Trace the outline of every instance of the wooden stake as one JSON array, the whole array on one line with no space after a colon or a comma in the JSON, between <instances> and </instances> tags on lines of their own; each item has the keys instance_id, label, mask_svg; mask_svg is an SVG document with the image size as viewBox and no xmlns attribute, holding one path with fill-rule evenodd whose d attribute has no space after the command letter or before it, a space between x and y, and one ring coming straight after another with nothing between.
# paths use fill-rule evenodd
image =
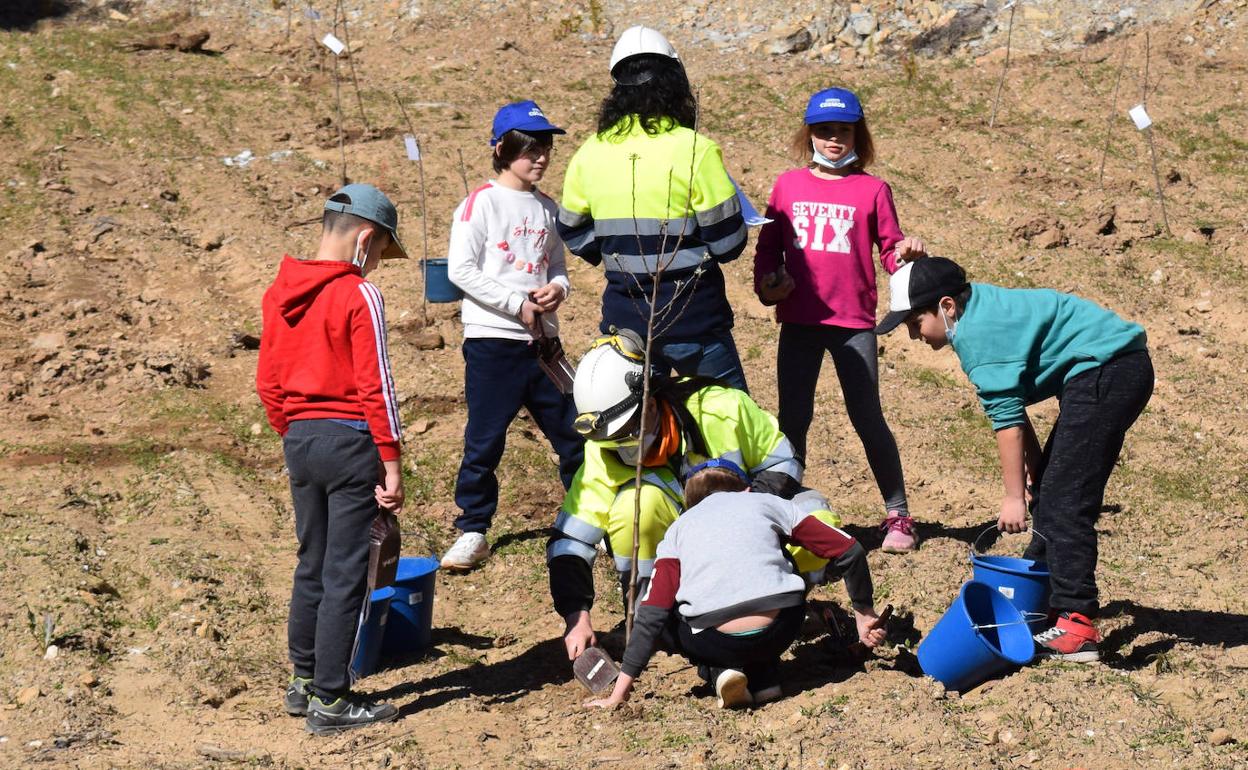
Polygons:
<instances>
[{"instance_id":1,"label":"wooden stake","mask_svg":"<svg viewBox=\"0 0 1248 770\"><path fill-rule=\"evenodd\" d=\"M1128 42L1124 38L1119 64L1106 121L1105 136L1098 174L1098 184L1102 190L1104 186L1103 179L1107 155L1110 144L1111 131L1116 112L1116 101L1127 57L1128 47Z\"/></svg>"},{"instance_id":2,"label":"wooden stake","mask_svg":"<svg viewBox=\"0 0 1248 770\"><path fill-rule=\"evenodd\" d=\"M424 153L421 149L413 124L397 91L392 93L407 125L410 134L417 142L417 154L419 189L421 204L422 234L422 274L426 291L422 292L422 323L424 327L428 326L427 302L428 256L429 252L428 243L428 224L425 177L423 169L423 161Z\"/></svg>"},{"instance_id":3,"label":"wooden stake","mask_svg":"<svg viewBox=\"0 0 1248 770\"><path fill-rule=\"evenodd\" d=\"M1157 156L1151 123L1145 130L1147 140L1149 145L1152 169L1155 182L1155 187L1163 221L1163 226L1167 236L1172 235L1165 206L1164 194L1160 179L1157 161ZM1141 104L1146 107L1149 87L1149 70L1151 46L1150 41L1150 33L1145 31L1145 57L1141 89Z\"/></svg>"},{"instance_id":4,"label":"wooden stake","mask_svg":"<svg viewBox=\"0 0 1248 770\"><path fill-rule=\"evenodd\" d=\"M351 50L346 10L342 0L338 0L338 8L342 20L343 42L346 46L349 66L358 107L366 133L371 135L371 128L365 112L354 64L354 57Z\"/></svg>"},{"instance_id":5,"label":"wooden stake","mask_svg":"<svg viewBox=\"0 0 1248 770\"><path fill-rule=\"evenodd\" d=\"M997 86L989 124L990 128L994 127L1002 91L1008 69L1009 68L1012 42L1012 31L1017 5L1022 0L1014 0L1010 6L1010 12L1007 29L1007 39L1006 52L1002 70Z\"/></svg>"},{"instance_id":6,"label":"wooden stake","mask_svg":"<svg viewBox=\"0 0 1248 770\"><path fill-rule=\"evenodd\" d=\"M469 185L467 176L466 167L463 156L462 149L458 148L457 149L459 164L459 169L464 189L465 195L466 196L470 195Z\"/></svg>"},{"instance_id":7,"label":"wooden stake","mask_svg":"<svg viewBox=\"0 0 1248 770\"><path fill-rule=\"evenodd\" d=\"M341 184L345 186L348 182L345 152L345 139L343 127L343 115L342 111L339 64L339 55L333 54L335 94L337 113L337 128L339 141L341 164ZM333 28L336 32L338 18L336 5Z\"/></svg>"}]
</instances>

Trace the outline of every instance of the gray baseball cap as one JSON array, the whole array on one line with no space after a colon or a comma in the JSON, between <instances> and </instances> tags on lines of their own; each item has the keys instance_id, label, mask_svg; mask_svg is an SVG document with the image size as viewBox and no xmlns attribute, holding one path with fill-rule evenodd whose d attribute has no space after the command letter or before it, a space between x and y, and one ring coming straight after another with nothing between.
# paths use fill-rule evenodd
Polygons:
<instances>
[{"instance_id":1,"label":"gray baseball cap","mask_svg":"<svg viewBox=\"0 0 1248 770\"><path fill-rule=\"evenodd\" d=\"M324 203L324 210L351 214L371 221L387 229L391 237L391 243L382 255L381 259L409 258L399 239L397 231L398 219L396 207L385 194L372 185L360 183L352 183L341 188Z\"/></svg>"}]
</instances>

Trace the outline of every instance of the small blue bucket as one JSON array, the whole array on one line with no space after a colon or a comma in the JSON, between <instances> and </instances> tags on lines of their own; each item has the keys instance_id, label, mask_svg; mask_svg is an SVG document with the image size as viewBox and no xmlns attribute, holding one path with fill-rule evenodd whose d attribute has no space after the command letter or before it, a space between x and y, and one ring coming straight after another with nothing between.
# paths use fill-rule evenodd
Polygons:
<instances>
[{"instance_id":1,"label":"small blue bucket","mask_svg":"<svg viewBox=\"0 0 1248 770\"><path fill-rule=\"evenodd\" d=\"M382 644L387 631L389 610L395 593L393 588L387 587L373 591L370 597L370 606L368 616L357 628L355 651L351 665L352 678L357 679L373 673L377 668L382 648Z\"/></svg>"},{"instance_id":2,"label":"small blue bucket","mask_svg":"<svg viewBox=\"0 0 1248 770\"><path fill-rule=\"evenodd\" d=\"M385 655L405 656L422 652L430 645L436 576L439 565L438 559L430 557L402 557L399 561L393 587L394 597L390 605L390 615L382 650Z\"/></svg>"},{"instance_id":3,"label":"small blue bucket","mask_svg":"<svg viewBox=\"0 0 1248 770\"><path fill-rule=\"evenodd\" d=\"M961 691L967 690L1013 667L1028 664L1034 656L1034 642L1025 620L1012 603L991 586L975 581L969 581L963 585L958 597L921 643L917 652L918 661L924 673L941 682L947 689Z\"/></svg>"},{"instance_id":4,"label":"small blue bucket","mask_svg":"<svg viewBox=\"0 0 1248 770\"><path fill-rule=\"evenodd\" d=\"M450 281L448 273L448 260L444 258L423 260L422 265L425 278L425 296L428 301L436 303L445 303L456 302L463 298L463 293L455 284Z\"/></svg>"},{"instance_id":5,"label":"small blue bucket","mask_svg":"<svg viewBox=\"0 0 1248 770\"><path fill-rule=\"evenodd\" d=\"M1045 563L1021 558L987 555L979 553L978 545L983 536L996 528L995 524L984 530L971 546L970 559L973 568L972 580L990 585L1002 595L1012 602L1029 624L1042 624L1047 621L1050 595L1050 573ZM1043 539L1043 534L1030 530Z\"/></svg>"}]
</instances>

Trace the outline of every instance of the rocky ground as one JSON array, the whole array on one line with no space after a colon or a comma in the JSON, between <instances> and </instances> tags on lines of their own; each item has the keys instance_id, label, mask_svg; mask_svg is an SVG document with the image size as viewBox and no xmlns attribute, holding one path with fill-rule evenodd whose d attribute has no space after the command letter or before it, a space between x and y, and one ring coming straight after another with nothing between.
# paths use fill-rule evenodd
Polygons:
<instances>
[{"instance_id":1,"label":"rocky ground","mask_svg":"<svg viewBox=\"0 0 1248 770\"><path fill-rule=\"evenodd\" d=\"M34 21L20 3L0 13L0 388L8 418L0 429L0 765L12 767L477 767L1248 767L1248 607L1239 560L1247 557L1244 388L1248 383L1248 269L1240 244L1248 233L1246 2L1023 2L1015 13L1010 67L996 104L1010 12L997 3L903 2L770 7L748 0L687 4L589 2L556 7L514 0L489 3L350 2L338 117L334 60L314 41L334 22L329 3L300 4L112 1L86 5L26 3L52 17ZM583 711L547 600L542 546L561 493L548 450L529 421L517 421L509 441L494 558L474 575L438 578L433 652L400 662L361 683L402 706L400 722L340 738L312 739L276 708L285 677L283 626L295 545L279 450L252 392L261 293L282 254L314 248L320 204L342 175L375 182L399 201L404 240L417 255L442 255L454 204L490 171L484 144L492 111L505 100L534 97L568 131L545 188L557 195L566 158L592 127L614 33L638 21L669 33L700 92L703 130L722 144L729 168L756 202L764 201L809 92L839 82L862 94L905 228L990 282L1073 290L1147 326L1159 382L1110 486L1100 538L1107 658L1100 666L1035 665L958 697L915 674L910 653L968 577L967 544L994 519L998 486L993 440L954 358L893 335L882 342L882 393L927 543L914 557L870 556L881 600L898 608L888 648L862 666L831 656L815 628L789 653L785 700L743 713L717 713L690 668L661 654L631 707L617 714ZM407 552L438 552L452 541L452 490L464 413L457 308L424 303L415 263L380 269L408 438ZM808 481L829 494L854 533L876 548L879 499L830 372L820 383ZM750 253L727 268L747 375L759 403L774 410L774 323L748 290ZM597 322L600 273L575 262L565 342L578 355ZM1125 111L1147 99L1168 232L1157 199L1149 145ZM604 590L597 625L609 629L621 619L619 598ZM406 132L422 139L425 185L402 149ZM1047 426L1056 409L1042 404L1033 417Z\"/></svg>"}]
</instances>

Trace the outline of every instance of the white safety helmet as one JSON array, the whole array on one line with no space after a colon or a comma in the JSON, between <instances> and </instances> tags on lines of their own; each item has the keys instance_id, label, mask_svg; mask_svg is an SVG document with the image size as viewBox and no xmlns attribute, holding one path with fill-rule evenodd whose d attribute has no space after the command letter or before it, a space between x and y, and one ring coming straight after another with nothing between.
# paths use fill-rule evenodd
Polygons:
<instances>
[{"instance_id":1,"label":"white safety helmet","mask_svg":"<svg viewBox=\"0 0 1248 770\"><path fill-rule=\"evenodd\" d=\"M625 435L625 430L638 412L643 389L644 341L632 330L613 330L613 334L598 338L578 364L573 385L574 402L578 413L574 426L579 433L589 439L599 441L617 440Z\"/></svg>"},{"instance_id":2,"label":"white safety helmet","mask_svg":"<svg viewBox=\"0 0 1248 770\"><path fill-rule=\"evenodd\" d=\"M680 59L676 51L663 34L652 28L639 25L628 28L622 33L614 46L610 61L610 71L618 83L617 66L624 61L637 55L651 54L669 58L679 63ZM638 85L639 81L628 85Z\"/></svg>"}]
</instances>

